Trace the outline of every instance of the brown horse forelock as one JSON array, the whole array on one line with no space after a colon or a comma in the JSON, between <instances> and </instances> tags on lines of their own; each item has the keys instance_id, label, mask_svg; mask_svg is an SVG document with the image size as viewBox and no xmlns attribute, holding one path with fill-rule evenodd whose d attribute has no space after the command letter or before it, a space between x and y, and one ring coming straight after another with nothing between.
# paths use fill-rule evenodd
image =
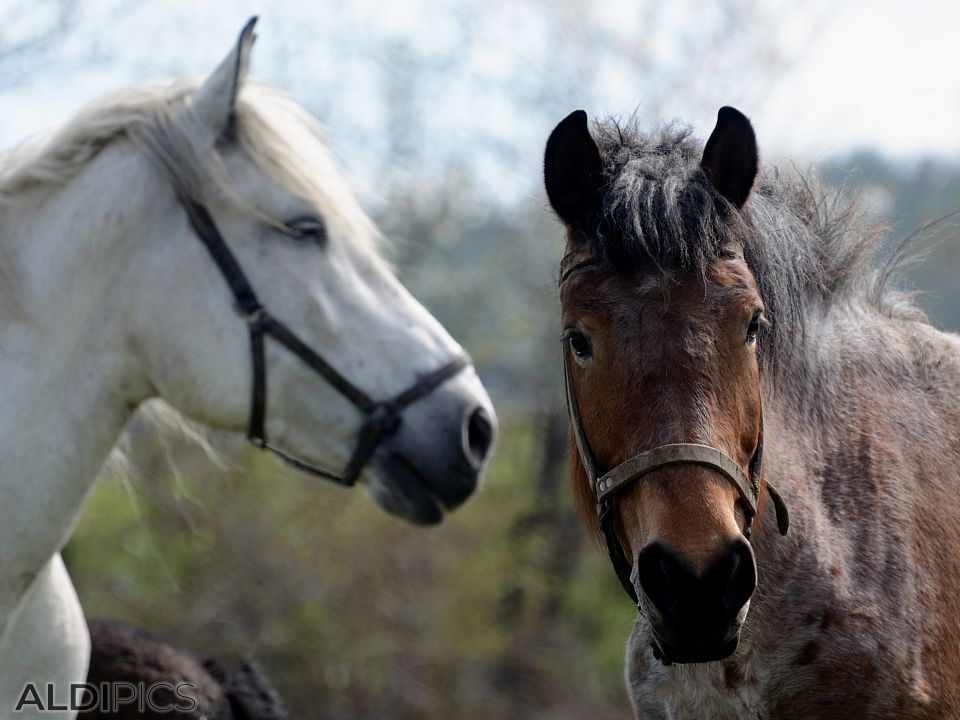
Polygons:
<instances>
[{"instance_id":1,"label":"brown horse forelock","mask_svg":"<svg viewBox=\"0 0 960 720\"><path fill-rule=\"evenodd\" d=\"M717 257L704 274L693 272L672 276L641 272L617 274L599 264L572 273L562 288L564 327L576 325L591 337L595 354L587 368L574 367L574 381L588 441L602 467L610 469L636 453L669 443L692 442L715 446L746 468L756 447L760 423L759 372L753 353L744 346L744 330L756 308L762 308L752 276L738 253L728 253ZM737 495L729 483L711 470L691 465L664 469L626 488L617 499L618 533L633 557L649 540L652 532L678 549L687 549L687 559L696 565L708 560L714 548L705 538L736 534L744 521L735 511ZM577 505L588 527L597 533L595 490L587 479L571 439L571 478Z\"/></svg>"}]
</instances>

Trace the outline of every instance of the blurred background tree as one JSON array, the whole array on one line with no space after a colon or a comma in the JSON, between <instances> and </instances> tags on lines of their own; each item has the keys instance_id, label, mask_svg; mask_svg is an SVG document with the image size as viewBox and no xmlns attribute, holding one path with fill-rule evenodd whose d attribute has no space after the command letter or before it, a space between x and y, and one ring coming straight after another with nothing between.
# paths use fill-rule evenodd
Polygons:
<instances>
[{"instance_id":1,"label":"blurred background tree","mask_svg":"<svg viewBox=\"0 0 960 720\"><path fill-rule=\"evenodd\" d=\"M540 162L544 140L555 123L578 106L597 116L633 113L647 125L679 115L707 134L720 104L736 104L754 117L762 147L788 151L802 124L821 125L814 96L785 94L785 81L839 21L840 10L825 2L729 0L713 3L529 1L522 3L424 0L388 5L379 2L313 3L278 0L262 11L254 72L285 89L322 119L366 205L391 240L399 275L472 354L498 408L503 431L482 494L438 528L418 530L385 515L358 492L345 493L293 473L229 437L211 438L223 462L214 462L194 440L161 430L145 412L132 423L125 438L126 460L106 469L66 555L88 616L121 618L200 652L233 660L252 653L277 683L295 717L394 720L457 717L516 720L629 716L622 678L623 650L634 616L606 562L575 517L566 484L566 421L562 404L555 282L563 235L541 195ZM211 69L255 6L249 2L209 4L175 0L159 5L138 0L46 0L0 6L0 129L8 145L33 128L54 126L82 100L126 83ZM960 156L895 156L833 144L840 117L811 152L827 181L861 192L870 208L900 236L925 221L960 208ZM956 225L947 224L906 282L927 291L921 300L940 327L960 328L960 245Z\"/></svg>"}]
</instances>

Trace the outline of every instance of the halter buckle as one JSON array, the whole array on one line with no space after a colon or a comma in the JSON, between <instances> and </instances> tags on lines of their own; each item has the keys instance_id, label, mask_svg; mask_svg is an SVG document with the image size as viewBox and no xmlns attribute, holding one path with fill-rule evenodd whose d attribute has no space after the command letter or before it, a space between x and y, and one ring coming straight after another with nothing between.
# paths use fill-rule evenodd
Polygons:
<instances>
[{"instance_id":1,"label":"halter buckle","mask_svg":"<svg viewBox=\"0 0 960 720\"><path fill-rule=\"evenodd\" d=\"M236 309L238 313L251 328L259 328L263 326L267 316L266 310L263 306L258 304L249 309L238 303Z\"/></svg>"},{"instance_id":2,"label":"halter buckle","mask_svg":"<svg viewBox=\"0 0 960 720\"><path fill-rule=\"evenodd\" d=\"M386 404L379 404L372 409L364 423L365 427L376 433L377 436L389 436L395 434L399 428L402 418L393 408Z\"/></svg>"}]
</instances>

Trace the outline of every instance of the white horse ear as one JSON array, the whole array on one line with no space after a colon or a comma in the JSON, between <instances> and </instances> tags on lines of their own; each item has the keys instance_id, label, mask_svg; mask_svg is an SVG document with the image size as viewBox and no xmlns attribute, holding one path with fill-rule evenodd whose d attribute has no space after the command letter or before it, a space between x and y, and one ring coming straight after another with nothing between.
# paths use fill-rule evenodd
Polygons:
<instances>
[{"instance_id":1,"label":"white horse ear","mask_svg":"<svg viewBox=\"0 0 960 720\"><path fill-rule=\"evenodd\" d=\"M216 135L216 142L233 139L235 130L235 105L238 92L247 75L251 48L256 37L253 31L257 20L255 15L246 24L242 30L235 46L195 93L191 104L194 111L199 117Z\"/></svg>"}]
</instances>

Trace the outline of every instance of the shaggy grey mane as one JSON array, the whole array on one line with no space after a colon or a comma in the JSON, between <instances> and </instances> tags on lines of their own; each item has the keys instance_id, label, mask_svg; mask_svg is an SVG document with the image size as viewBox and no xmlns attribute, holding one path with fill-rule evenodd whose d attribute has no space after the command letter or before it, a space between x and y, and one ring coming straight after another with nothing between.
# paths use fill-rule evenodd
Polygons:
<instances>
[{"instance_id":1,"label":"shaggy grey mane","mask_svg":"<svg viewBox=\"0 0 960 720\"><path fill-rule=\"evenodd\" d=\"M886 226L868 221L856 198L846 200L842 189L827 193L816 179L796 173L789 176L776 171L762 172L742 213L737 213L714 189L699 164L704 148L686 125L670 124L645 135L634 122L624 124L608 121L595 124L593 135L603 160L606 180L597 212L582 229L591 240L595 256L613 272L660 273L670 277L691 273L704 274L712 261L739 246L758 283L770 325L760 335L761 361L766 370L804 373L803 352L810 322L835 310L870 314L887 323L895 318L923 319L922 313L906 295L892 288L891 279L908 254L904 250L915 238L906 238L882 268L876 266L875 257L886 236Z\"/></svg>"}]
</instances>

